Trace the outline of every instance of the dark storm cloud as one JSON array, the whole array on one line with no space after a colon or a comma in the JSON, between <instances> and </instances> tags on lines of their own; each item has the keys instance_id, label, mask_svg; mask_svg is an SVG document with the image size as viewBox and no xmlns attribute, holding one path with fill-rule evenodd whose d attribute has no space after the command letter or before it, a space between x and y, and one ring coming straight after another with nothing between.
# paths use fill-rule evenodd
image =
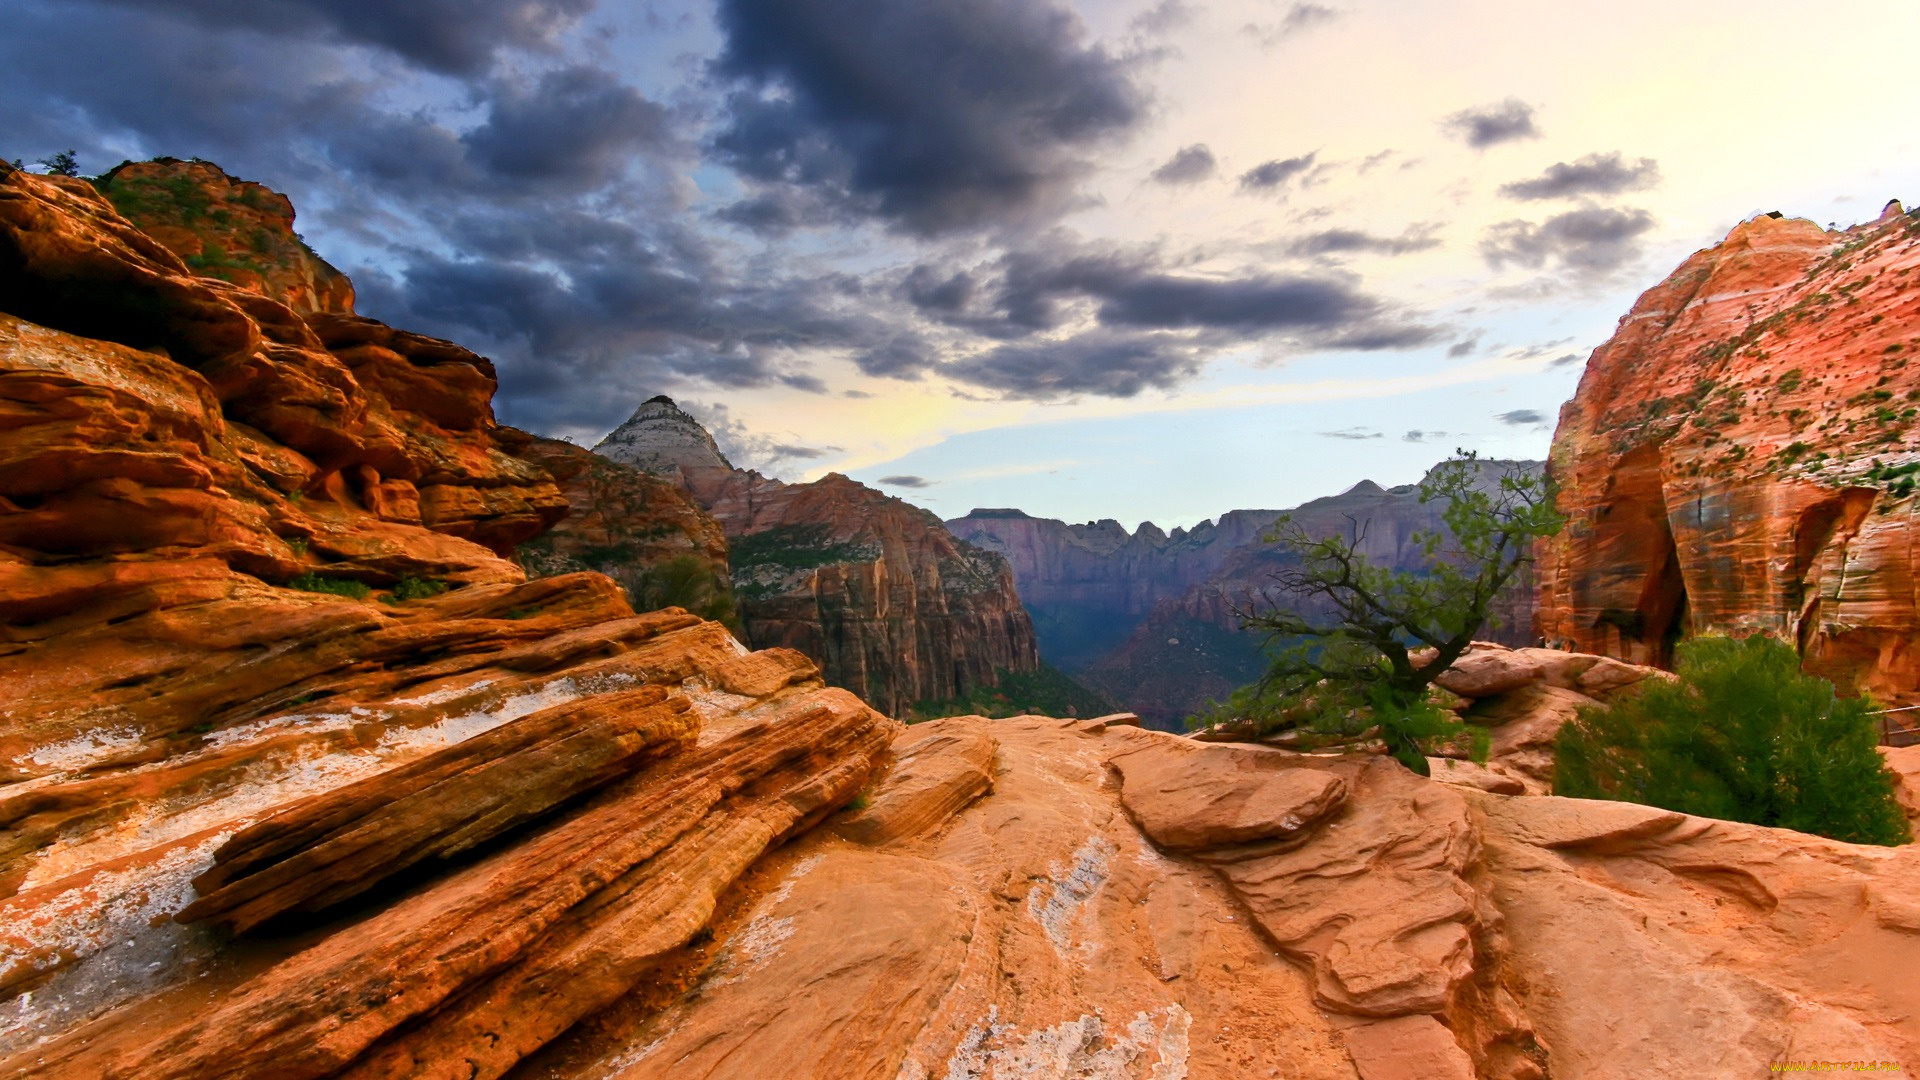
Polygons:
<instances>
[{"instance_id":1,"label":"dark storm cloud","mask_svg":"<svg viewBox=\"0 0 1920 1080\"><path fill-rule=\"evenodd\" d=\"M1163 335L1135 335L1095 331L1062 341L1006 344L946 365L944 372L967 383L1014 397L1044 399L1083 394L1128 398L1150 388L1170 389L1198 374L1203 360L1183 342Z\"/></svg>"},{"instance_id":2,"label":"dark storm cloud","mask_svg":"<svg viewBox=\"0 0 1920 1080\"><path fill-rule=\"evenodd\" d=\"M1217 169L1217 162L1209 147L1204 144L1193 144L1178 151L1166 162L1150 173L1152 179L1163 184L1178 185L1193 183L1211 177Z\"/></svg>"},{"instance_id":3,"label":"dark storm cloud","mask_svg":"<svg viewBox=\"0 0 1920 1080\"><path fill-rule=\"evenodd\" d=\"M1289 254L1307 256L1358 253L1398 256L1439 247L1441 242L1434 234L1436 226L1416 226L1396 237L1379 237L1363 231L1348 229L1331 229L1303 236L1288 246Z\"/></svg>"},{"instance_id":4,"label":"dark storm cloud","mask_svg":"<svg viewBox=\"0 0 1920 1080\"><path fill-rule=\"evenodd\" d=\"M930 266L920 265L910 270L904 285L905 294L915 307L927 312L956 313L966 308L976 289L976 283L971 274L963 270L944 276Z\"/></svg>"},{"instance_id":5,"label":"dark storm cloud","mask_svg":"<svg viewBox=\"0 0 1920 1080\"><path fill-rule=\"evenodd\" d=\"M1071 11L1041 0L930 0L906 5L878 0L720 0L716 16L726 44L712 71L739 88L728 100L728 119L714 146L742 175L763 186L796 185L906 231L926 235L991 225L1064 204L1085 167L1083 153L1141 120L1146 97L1125 61L1085 41L1085 30Z\"/></svg>"},{"instance_id":6,"label":"dark storm cloud","mask_svg":"<svg viewBox=\"0 0 1920 1080\"><path fill-rule=\"evenodd\" d=\"M1463 110L1447 117L1441 124L1444 129L1461 138L1471 147L1482 149L1504 142L1541 136L1533 121L1533 107L1517 99L1510 98L1500 103Z\"/></svg>"},{"instance_id":7,"label":"dark storm cloud","mask_svg":"<svg viewBox=\"0 0 1920 1080\"><path fill-rule=\"evenodd\" d=\"M1541 424L1546 421L1546 417L1541 411L1530 409L1518 409L1499 414L1496 418L1505 424L1520 426Z\"/></svg>"},{"instance_id":8,"label":"dark storm cloud","mask_svg":"<svg viewBox=\"0 0 1920 1080\"><path fill-rule=\"evenodd\" d=\"M1026 220L1067 201L1088 155L1144 118L1131 62L1092 46L1064 8L1009 0L934 0L913 6L870 0L721 0L726 49L712 81L662 106L628 84L593 52L551 37L589 2L392 5L349 25L355 6L276 0L246 8L188 1L14 0L0 44L0 115L8 116L5 157L40 157L74 145L91 172L129 156L202 156L289 194L308 238L354 277L361 312L408 329L448 337L495 358L502 381L496 406L506 423L585 438L621 420L640 398L663 389L682 399L768 386L859 395L827 384L826 357L894 380L939 377L979 393L1043 399L1077 394L1123 396L1180 386L1222 351L1253 346L1388 349L1424 344L1436 333L1339 272L1196 275L1181 253L1098 250L1070 234L967 248L969 261L929 248L905 266L836 274L830 257L759 241L794 229L862 223L864 215L919 233ZM698 123L717 124L720 152L743 173L747 196L716 212L688 212L680 182L701 165ZM760 442L732 432L737 461L806 460L793 434ZM525 65L512 51L552 46L568 50ZM452 10L472 16L466 28L431 23Z\"/></svg>"},{"instance_id":9,"label":"dark storm cloud","mask_svg":"<svg viewBox=\"0 0 1920 1080\"><path fill-rule=\"evenodd\" d=\"M270 36L304 38L373 46L388 50L427 68L452 74L471 74L487 68L500 48L544 48L594 6L595 0L103 0L110 4L197 22L210 29L248 29Z\"/></svg>"},{"instance_id":10,"label":"dark storm cloud","mask_svg":"<svg viewBox=\"0 0 1920 1080\"><path fill-rule=\"evenodd\" d=\"M1638 239L1656 225L1652 216L1642 209L1587 207L1557 215L1537 224L1514 219L1488 228L1479 247L1485 259L1496 268L1512 263L1537 270L1552 260L1579 274L1598 275L1617 269L1639 254Z\"/></svg>"},{"instance_id":11,"label":"dark storm cloud","mask_svg":"<svg viewBox=\"0 0 1920 1080\"><path fill-rule=\"evenodd\" d=\"M1612 195L1653 186L1659 182L1658 164L1651 158L1642 158L1628 164L1619 152L1589 154L1571 162L1561 162L1550 165L1539 177L1501 185L1500 193L1510 198L1532 200Z\"/></svg>"},{"instance_id":12,"label":"dark storm cloud","mask_svg":"<svg viewBox=\"0 0 1920 1080\"><path fill-rule=\"evenodd\" d=\"M915 475L894 475L880 478L878 482L882 485L915 489L923 489L933 486L934 482Z\"/></svg>"},{"instance_id":13,"label":"dark storm cloud","mask_svg":"<svg viewBox=\"0 0 1920 1080\"><path fill-rule=\"evenodd\" d=\"M1271 191L1283 185L1289 180L1305 172L1313 166L1317 152L1293 158L1270 160L1243 173L1239 178L1241 189L1250 191Z\"/></svg>"},{"instance_id":14,"label":"dark storm cloud","mask_svg":"<svg viewBox=\"0 0 1920 1080\"><path fill-rule=\"evenodd\" d=\"M531 183L559 183L583 190L598 187L619 172L637 149L664 140L668 131L666 111L603 70L575 65L545 74L531 87L504 86L494 95L487 121L460 138L474 161L493 175Z\"/></svg>"},{"instance_id":15,"label":"dark storm cloud","mask_svg":"<svg viewBox=\"0 0 1920 1080\"><path fill-rule=\"evenodd\" d=\"M917 380L935 367L935 360L925 342L913 335L903 335L894 339L857 351L854 355L854 361L861 371L868 375L906 380Z\"/></svg>"},{"instance_id":16,"label":"dark storm cloud","mask_svg":"<svg viewBox=\"0 0 1920 1080\"><path fill-rule=\"evenodd\" d=\"M1255 275L1219 278L1168 272L1147 254L1105 252L1055 261L1025 252L1007 257L998 300L1008 322L1034 331L1060 326L1075 314L1074 301L1089 302L1098 324L1110 328L1217 330L1249 335L1291 332L1331 336L1400 335L1409 328L1393 324L1382 302L1362 291L1347 277Z\"/></svg>"}]
</instances>

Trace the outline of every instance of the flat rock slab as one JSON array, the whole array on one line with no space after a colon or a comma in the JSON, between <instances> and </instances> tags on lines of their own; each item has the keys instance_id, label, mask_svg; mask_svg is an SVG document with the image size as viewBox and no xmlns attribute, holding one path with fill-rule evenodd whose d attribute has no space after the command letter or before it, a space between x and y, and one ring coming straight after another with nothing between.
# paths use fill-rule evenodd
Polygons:
<instances>
[{"instance_id":1,"label":"flat rock slab","mask_svg":"<svg viewBox=\"0 0 1920 1080\"><path fill-rule=\"evenodd\" d=\"M1303 766L1300 758L1273 751L1226 745L1203 746L1170 737L1113 757L1110 762L1122 775L1122 801L1143 831L1161 847L1171 850L1191 850L1287 839L1311 827L1341 806L1347 795L1346 782L1332 772Z\"/></svg>"},{"instance_id":2,"label":"flat rock slab","mask_svg":"<svg viewBox=\"0 0 1920 1080\"><path fill-rule=\"evenodd\" d=\"M877 846L934 832L961 808L991 789L997 742L988 731L974 725L956 725L935 721L910 728L894 742L895 765L870 795L866 806L843 818L835 827L838 833L858 843Z\"/></svg>"}]
</instances>

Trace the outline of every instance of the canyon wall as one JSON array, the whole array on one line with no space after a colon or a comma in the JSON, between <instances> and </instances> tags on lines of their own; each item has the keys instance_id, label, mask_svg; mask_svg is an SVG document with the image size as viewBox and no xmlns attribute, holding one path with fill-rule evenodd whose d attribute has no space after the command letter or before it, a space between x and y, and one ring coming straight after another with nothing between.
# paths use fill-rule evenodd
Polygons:
<instances>
[{"instance_id":1,"label":"canyon wall","mask_svg":"<svg viewBox=\"0 0 1920 1080\"><path fill-rule=\"evenodd\" d=\"M1920 343L1920 220L1892 203L1880 220L1833 232L1807 221L1764 215L1738 225L1723 241L1688 258L1667 280L1642 295L1609 341L1593 352L1575 397L1562 408L1550 463L1570 522L1562 535L1541 545L1538 620L1546 639L1643 663L1669 664L1675 642L1693 634L1766 632L1798 644L1808 669L1899 702L1920 696L1920 592L1916 588L1914 489L1920 462L1913 435L1920 410L1920 369L1909 365Z\"/></svg>"},{"instance_id":2,"label":"canyon wall","mask_svg":"<svg viewBox=\"0 0 1920 1080\"><path fill-rule=\"evenodd\" d=\"M815 659L830 684L849 688L887 712L904 717L915 702L957 699L997 683L1002 672L1031 672L1040 664L1034 630L1004 559L955 538L934 514L834 473L807 484L790 484L731 466L699 423L663 396L649 400L595 448L609 459L675 479L722 525L728 540L733 593L745 638L757 647L788 646Z\"/></svg>"},{"instance_id":3,"label":"canyon wall","mask_svg":"<svg viewBox=\"0 0 1920 1080\"><path fill-rule=\"evenodd\" d=\"M1078 525L1032 516L1015 509L979 509L945 524L957 537L1007 558L1024 603L1033 616L1043 655L1064 670L1081 671L1126 639L1128 630L1156 606L1209 579L1237 549L1258 542L1282 511L1236 510L1188 530L1176 527L1170 534L1145 521L1132 534L1112 518Z\"/></svg>"},{"instance_id":4,"label":"canyon wall","mask_svg":"<svg viewBox=\"0 0 1920 1080\"><path fill-rule=\"evenodd\" d=\"M1424 564L1413 534L1441 527L1441 505L1420 503L1416 484L1386 489L1365 480L1340 495L1315 500L1291 510L1239 510L1193 528L1165 533L1147 522L1131 536L1115 521L1076 526L1006 510L979 510L947 524L958 534L1009 558L1023 600L1033 611L1043 656L1158 727L1176 731L1186 716L1258 678L1267 667L1260 638L1243 631L1236 611L1270 592L1271 577L1290 557L1262 539L1282 514L1289 514L1314 536L1366 525L1361 551L1374 565L1405 569ZM1500 597L1485 638L1512 645L1532 642L1532 576L1524 573ZM1538 470L1538 463L1487 462L1486 468ZM1060 642L1062 657L1047 651Z\"/></svg>"}]
</instances>

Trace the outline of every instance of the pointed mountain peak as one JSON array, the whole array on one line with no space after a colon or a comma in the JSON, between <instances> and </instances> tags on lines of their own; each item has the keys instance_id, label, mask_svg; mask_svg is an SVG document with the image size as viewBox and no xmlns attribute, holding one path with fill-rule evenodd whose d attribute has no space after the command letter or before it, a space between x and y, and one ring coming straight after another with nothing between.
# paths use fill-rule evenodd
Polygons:
<instances>
[{"instance_id":1,"label":"pointed mountain peak","mask_svg":"<svg viewBox=\"0 0 1920 1080\"><path fill-rule=\"evenodd\" d=\"M694 418L679 407L669 396L658 395L644 401L625 423L610 433L592 449L608 459L658 474L683 474L688 468L734 468L718 448L710 433Z\"/></svg>"}]
</instances>

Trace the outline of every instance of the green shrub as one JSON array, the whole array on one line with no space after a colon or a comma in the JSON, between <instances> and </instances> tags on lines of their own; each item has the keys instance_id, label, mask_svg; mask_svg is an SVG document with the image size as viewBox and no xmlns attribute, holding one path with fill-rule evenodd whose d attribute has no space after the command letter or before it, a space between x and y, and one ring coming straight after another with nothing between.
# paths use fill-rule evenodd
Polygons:
<instances>
[{"instance_id":1,"label":"green shrub","mask_svg":"<svg viewBox=\"0 0 1920 1080\"><path fill-rule=\"evenodd\" d=\"M393 604L436 596L446 592L450 586L445 582L436 580L411 577L402 577L392 588L387 596L382 597L383 602Z\"/></svg>"},{"instance_id":2,"label":"green shrub","mask_svg":"<svg viewBox=\"0 0 1920 1080\"><path fill-rule=\"evenodd\" d=\"M304 591L334 595L355 599L363 599L370 595L372 589L366 584L356 580L323 576L310 571L289 581L287 587Z\"/></svg>"},{"instance_id":3,"label":"green shrub","mask_svg":"<svg viewBox=\"0 0 1920 1080\"><path fill-rule=\"evenodd\" d=\"M1838 697L1830 681L1801 673L1796 651L1771 637L1756 636L1741 640L1712 636L1683 643L1678 649L1678 681L1649 680L1642 691L1607 708L1589 707L1560 731L1555 752L1555 794L1631 801L1696 815L1792 829L1855 843L1900 844L1911 838L1906 819L1894 795L1895 781L1877 750L1878 733L1871 699Z\"/></svg>"}]
</instances>

